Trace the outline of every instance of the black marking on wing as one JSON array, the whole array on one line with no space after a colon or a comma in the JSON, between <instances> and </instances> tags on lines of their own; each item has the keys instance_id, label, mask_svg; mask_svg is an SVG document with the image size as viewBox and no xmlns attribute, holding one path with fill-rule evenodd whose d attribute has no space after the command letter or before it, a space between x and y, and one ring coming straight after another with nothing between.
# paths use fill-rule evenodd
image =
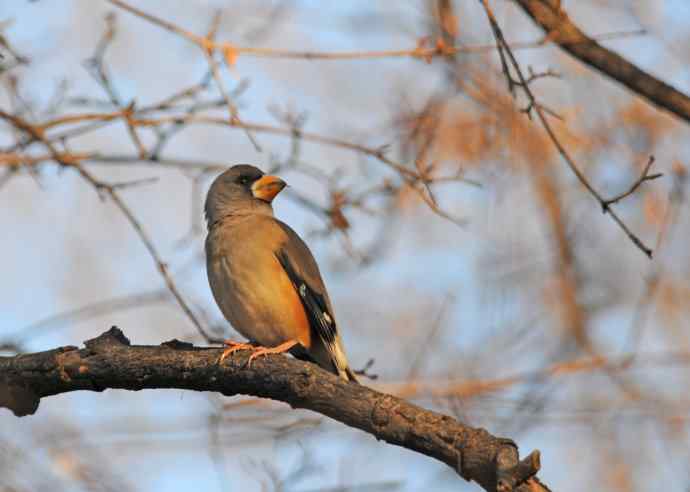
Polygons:
<instances>
[{"instance_id":1,"label":"black marking on wing","mask_svg":"<svg viewBox=\"0 0 690 492\"><path fill-rule=\"evenodd\" d=\"M327 305L324 296L318 293L311 288L297 272L293 266L287 254L283 249L274 254L287 274L298 293L307 315L312 331L318 334L321 339L328 345L336 344L337 330L332 316L328 311Z\"/></svg>"}]
</instances>

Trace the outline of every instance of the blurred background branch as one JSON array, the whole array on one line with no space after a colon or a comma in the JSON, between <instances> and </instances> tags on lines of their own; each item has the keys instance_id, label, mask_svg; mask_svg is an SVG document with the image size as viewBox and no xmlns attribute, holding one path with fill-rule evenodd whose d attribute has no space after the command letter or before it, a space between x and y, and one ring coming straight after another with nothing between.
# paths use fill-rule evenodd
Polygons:
<instances>
[{"instance_id":1,"label":"blurred background branch","mask_svg":"<svg viewBox=\"0 0 690 492\"><path fill-rule=\"evenodd\" d=\"M690 123L690 97L669 84L645 71L618 54L600 45L597 40L586 35L569 17L561 0L515 0L518 5L544 30L549 41L554 42L575 57L624 85L629 89L643 97L653 104L670 112Z\"/></svg>"}]
</instances>

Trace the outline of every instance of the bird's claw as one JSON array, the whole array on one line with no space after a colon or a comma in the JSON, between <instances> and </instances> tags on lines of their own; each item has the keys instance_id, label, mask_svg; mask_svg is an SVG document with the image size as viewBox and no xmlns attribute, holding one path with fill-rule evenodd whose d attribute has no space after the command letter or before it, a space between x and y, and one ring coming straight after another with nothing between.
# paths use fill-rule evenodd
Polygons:
<instances>
[{"instance_id":1,"label":"bird's claw","mask_svg":"<svg viewBox=\"0 0 690 492\"><path fill-rule=\"evenodd\" d=\"M288 351L300 342L294 340L290 340L275 347L254 347L253 352L250 356L245 367L250 368L252 361L259 357L265 356L271 354L280 354Z\"/></svg>"},{"instance_id":2,"label":"bird's claw","mask_svg":"<svg viewBox=\"0 0 690 492\"><path fill-rule=\"evenodd\" d=\"M237 342L226 340L222 343L228 347L224 350L219 359L218 364L220 364L229 356L235 352L242 350L254 350L255 348L252 344Z\"/></svg>"}]
</instances>

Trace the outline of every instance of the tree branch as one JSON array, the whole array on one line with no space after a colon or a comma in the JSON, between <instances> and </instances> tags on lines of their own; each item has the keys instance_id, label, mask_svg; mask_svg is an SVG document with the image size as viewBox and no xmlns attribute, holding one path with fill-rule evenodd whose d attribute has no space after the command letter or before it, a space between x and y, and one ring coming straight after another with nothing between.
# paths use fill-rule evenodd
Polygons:
<instances>
[{"instance_id":1,"label":"tree branch","mask_svg":"<svg viewBox=\"0 0 690 492\"><path fill-rule=\"evenodd\" d=\"M508 90L514 97L517 88L521 89L529 101L528 106L523 110L531 120L532 110L536 113L539 121L562 158L581 183L600 204L604 212L608 214L634 244L651 260L653 251L644 244L641 239L632 232L621 218L607 205L606 201L588 180L565 147L558 138L554 130L546 117L545 113L553 114L548 109L538 102L515 56L506 41L487 0L479 0L484 8L497 43L502 69L508 84ZM511 76L511 65L517 76L517 80Z\"/></svg>"},{"instance_id":2,"label":"tree branch","mask_svg":"<svg viewBox=\"0 0 690 492\"><path fill-rule=\"evenodd\" d=\"M85 348L67 346L44 352L0 358L0 406L11 410L18 416L33 414L37 409L41 398L77 390L100 391L111 388L132 390L170 388L218 392L227 396L245 394L283 401L296 408L309 409L371 434L378 439L430 456L447 464L466 480L473 480L487 491L548 490L535 476L540 467L539 452L535 451L520 462L516 445L512 440L495 437L483 429L472 428L450 417L426 410L391 395L378 392L361 385L346 382L312 364L283 356L270 356L254 361L250 367L246 367L248 353L237 353L218 364L221 348L201 348L177 341L167 342L159 346L135 346L114 326L107 332L85 343Z\"/></svg>"},{"instance_id":3,"label":"tree branch","mask_svg":"<svg viewBox=\"0 0 690 492\"><path fill-rule=\"evenodd\" d=\"M514 0L546 33L547 38L578 59L624 85L656 106L671 112L690 124L690 98L670 85L652 76L616 53L602 46L582 32L580 28L571 21L560 5L560 0Z\"/></svg>"}]
</instances>

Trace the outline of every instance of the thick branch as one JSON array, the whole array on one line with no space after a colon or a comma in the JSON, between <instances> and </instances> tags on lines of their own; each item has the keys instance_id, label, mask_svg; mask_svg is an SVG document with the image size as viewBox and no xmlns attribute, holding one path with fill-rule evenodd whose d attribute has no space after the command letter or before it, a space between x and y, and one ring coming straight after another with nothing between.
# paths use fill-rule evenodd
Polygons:
<instances>
[{"instance_id":1,"label":"thick branch","mask_svg":"<svg viewBox=\"0 0 690 492\"><path fill-rule=\"evenodd\" d=\"M581 29L573 23L560 7L560 0L514 0L547 34L547 38L578 59L624 85L653 104L671 112L690 123L690 98L670 85L654 77L614 52L607 49L583 33Z\"/></svg>"},{"instance_id":2,"label":"thick branch","mask_svg":"<svg viewBox=\"0 0 690 492\"><path fill-rule=\"evenodd\" d=\"M371 434L378 439L416 451L446 463L467 480L474 480L486 490L548 490L534 476L539 468L538 450L520 462L515 444L510 440L493 436L483 429L472 428L450 417L426 410L391 395L378 392L361 385L346 382L314 365L283 356L270 356L254 361L250 367L246 367L247 353L237 353L218 364L221 349L201 348L175 341L156 346L133 346L116 327L96 338L85 342L85 348L63 347L51 351L0 358L0 407L7 407L19 416L35 413L42 397L79 390L100 391L110 388L133 390L161 388L175 388L199 391L214 391L229 396L244 394L274 399L288 403L293 407L309 409Z\"/></svg>"}]
</instances>

